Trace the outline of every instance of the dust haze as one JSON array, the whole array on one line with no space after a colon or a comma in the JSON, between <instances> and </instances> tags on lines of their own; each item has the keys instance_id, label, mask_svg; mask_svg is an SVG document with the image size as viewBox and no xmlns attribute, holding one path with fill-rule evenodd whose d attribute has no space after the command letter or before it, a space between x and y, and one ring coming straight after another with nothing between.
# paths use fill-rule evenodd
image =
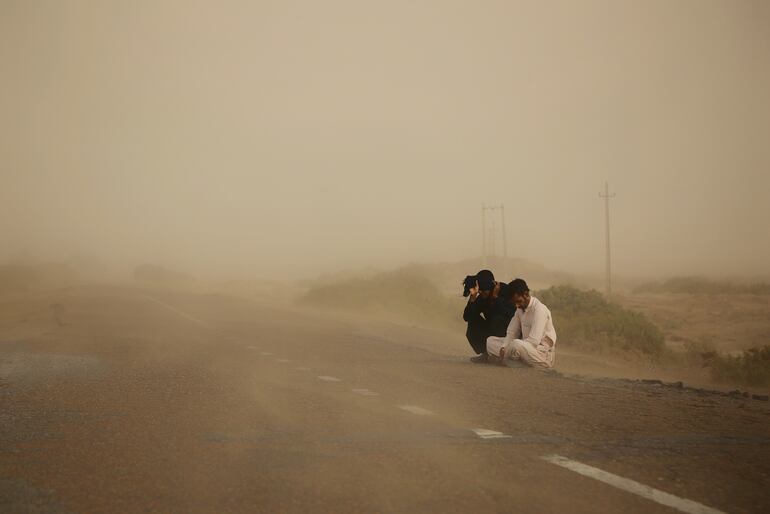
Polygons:
<instances>
[{"instance_id":1,"label":"dust haze","mask_svg":"<svg viewBox=\"0 0 770 514\"><path fill-rule=\"evenodd\" d=\"M282 513L653 512L770 512L770 3L766 0L396 0L373 2L357 0L0 0L0 509L4 513ZM605 184L609 184L612 273L605 277Z\"/></svg>"},{"instance_id":2,"label":"dust haze","mask_svg":"<svg viewBox=\"0 0 770 514\"><path fill-rule=\"evenodd\" d=\"M617 196L612 200L613 263L616 274L654 277L686 273L725 276L767 276L770 251L768 232L770 177L770 6L764 1L405 2L80 2L1 0L0 5L0 228L2 261L60 261L79 256L107 266L131 268L142 262L155 262L196 275L305 277L363 267L390 268L411 262L455 261L480 255L480 204L506 204L510 254L568 272L599 273L604 269L603 204L598 195L606 179Z\"/></svg>"}]
</instances>

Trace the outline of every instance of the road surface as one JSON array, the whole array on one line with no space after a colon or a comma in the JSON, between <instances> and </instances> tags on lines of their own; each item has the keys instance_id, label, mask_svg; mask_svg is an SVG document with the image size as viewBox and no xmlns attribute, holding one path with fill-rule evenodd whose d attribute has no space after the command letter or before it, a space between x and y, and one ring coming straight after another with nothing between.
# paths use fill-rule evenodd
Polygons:
<instances>
[{"instance_id":1,"label":"road surface","mask_svg":"<svg viewBox=\"0 0 770 514\"><path fill-rule=\"evenodd\" d=\"M462 337L382 323L346 321L221 296L151 291L119 287L93 286L0 299L0 513L264 512L627 512L770 512L770 409L767 402L622 381L573 378L529 370L469 364Z\"/></svg>"}]
</instances>

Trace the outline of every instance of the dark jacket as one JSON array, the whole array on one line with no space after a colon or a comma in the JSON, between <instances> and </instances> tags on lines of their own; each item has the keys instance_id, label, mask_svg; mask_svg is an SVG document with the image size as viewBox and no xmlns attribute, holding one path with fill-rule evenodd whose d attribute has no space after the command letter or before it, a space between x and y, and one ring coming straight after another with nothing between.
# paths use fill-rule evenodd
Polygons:
<instances>
[{"instance_id":1,"label":"dark jacket","mask_svg":"<svg viewBox=\"0 0 770 514\"><path fill-rule=\"evenodd\" d=\"M487 312L487 318L489 331L489 335L504 337L506 334L508 326L516 312L516 305L508 299L498 297L492 301Z\"/></svg>"},{"instance_id":2,"label":"dark jacket","mask_svg":"<svg viewBox=\"0 0 770 514\"><path fill-rule=\"evenodd\" d=\"M469 340L474 340L485 341L488 336L505 336L508 325L515 314L516 308L514 304L509 300L499 296L496 298L478 298L473 302L469 300L466 306L463 314L463 318L468 324L468 329L466 334Z\"/></svg>"}]
</instances>

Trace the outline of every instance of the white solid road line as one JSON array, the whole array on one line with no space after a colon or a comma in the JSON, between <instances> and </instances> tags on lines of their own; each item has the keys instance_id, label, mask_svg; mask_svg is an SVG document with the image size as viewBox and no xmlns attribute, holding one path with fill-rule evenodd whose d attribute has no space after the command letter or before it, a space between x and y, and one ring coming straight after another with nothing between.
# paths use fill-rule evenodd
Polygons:
<instances>
[{"instance_id":1,"label":"white solid road line","mask_svg":"<svg viewBox=\"0 0 770 514\"><path fill-rule=\"evenodd\" d=\"M162 301L149 295L143 294L142 296L147 299L157 304L162 306L167 309L184 318L195 323L206 326L204 322Z\"/></svg>"},{"instance_id":2,"label":"white solid road line","mask_svg":"<svg viewBox=\"0 0 770 514\"><path fill-rule=\"evenodd\" d=\"M377 396L380 394L376 392L368 389L362 388L360 389L352 389L352 392L364 396Z\"/></svg>"},{"instance_id":3,"label":"white solid road line","mask_svg":"<svg viewBox=\"0 0 770 514\"><path fill-rule=\"evenodd\" d=\"M335 377L329 376L318 376L319 379L324 381L333 382L339 382L342 380L340 379Z\"/></svg>"},{"instance_id":4,"label":"white solid road line","mask_svg":"<svg viewBox=\"0 0 770 514\"><path fill-rule=\"evenodd\" d=\"M418 406L410 405L398 405L397 407L401 409L412 413L418 415L432 415L435 414L431 411Z\"/></svg>"},{"instance_id":5,"label":"white solid road line","mask_svg":"<svg viewBox=\"0 0 770 514\"><path fill-rule=\"evenodd\" d=\"M567 458L559 455L554 455L541 456L542 459L580 474L597 480L620 489L689 514L725 514L724 512L687 499L680 498L676 496L653 488L640 483Z\"/></svg>"},{"instance_id":6,"label":"white solid road line","mask_svg":"<svg viewBox=\"0 0 770 514\"><path fill-rule=\"evenodd\" d=\"M497 431L481 428L473 428L472 431L479 437L483 439L502 439L511 438L512 436Z\"/></svg>"}]
</instances>

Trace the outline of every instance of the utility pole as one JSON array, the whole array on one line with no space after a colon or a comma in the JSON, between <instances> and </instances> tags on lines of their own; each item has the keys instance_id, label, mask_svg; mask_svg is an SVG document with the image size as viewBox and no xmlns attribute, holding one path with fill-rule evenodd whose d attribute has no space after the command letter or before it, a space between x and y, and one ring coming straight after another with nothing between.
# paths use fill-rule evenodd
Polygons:
<instances>
[{"instance_id":1,"label":"utility pole","mask_svg":"<svg viewBox=\"0 0 770 514\"><path fill-rule=\"evenodd\" d=\"M504 268L507 266L507 235L505 225L504 204L490 206L482 205L482 264L483 268L487 268L489 263L487 258L497 253L496 238L497 232L493 217L491 233L487 234L487 211L492 211L495 215L499 209L500 216L502 237L503 268L501 271L503 276L507 276L507 269Z\"/></svg>"},{"instance_id":2,"label":"utility pole","mask_svg":"<svg viewBox=\"0 0 770 514\"><path fill-rule=\"evenodd\" d=\"M604 193L599 193L599 196L605 200L605 223L606 257L606 293L607 297L610 297L612 293L611 282L611 262L610 239L610 224L609 203L610 199L616 196L614 192L611 196L609 193L608 183L605 181Z\"/></svg>"},{"instance_id":3,"label":"utility pole","mask_svg":"<svg viewBox=\"0 0 770 514\"><path fill-rule=\"evenodd\" d=\"M505 218L504 205L502 204L500 205L501 213L501 224L502 236L503 254L502 277L503 281L508 279L507 242L507 235L505 223Z\"/></svg>"},{"instance_id":4,"label":"utility pole","mask_svg":"<svg viewBox=\"0 0 770 514\"><path fill-rule=\"evenodd\" d=\"M487 268L487 253L486 230L486 211L487 207L482 203L481 213L482 223L482 268L485 269Z\"/></svg>"}]
</instances>

